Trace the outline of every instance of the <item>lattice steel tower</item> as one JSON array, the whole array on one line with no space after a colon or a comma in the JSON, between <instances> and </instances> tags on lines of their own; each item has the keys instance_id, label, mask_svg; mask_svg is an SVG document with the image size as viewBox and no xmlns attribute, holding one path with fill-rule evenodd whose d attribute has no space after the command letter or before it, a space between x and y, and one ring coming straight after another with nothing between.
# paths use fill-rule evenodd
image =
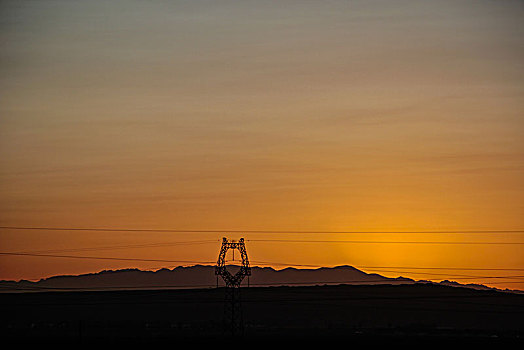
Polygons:
<instances>
[{"instance_id":1,"label":"lattice steel tower","mask_svg":"<svg viewBox=\"0 0 524 350\"><path fill-rule=\"evenodd\" d=\"M233 240L229 241L224 236L222 243L215 270L215 275L222 277L226 285L224 312L224 324L226 332L234 336L243 334L243 321L240 294L240 286L244 278L251 275L251 270L243 237L237 242ZM227 269L225 262L226 258L226 254L229 249L236 250L240 251L241 263L240 269L233 275Z\"/></svg>"}]
</instances>

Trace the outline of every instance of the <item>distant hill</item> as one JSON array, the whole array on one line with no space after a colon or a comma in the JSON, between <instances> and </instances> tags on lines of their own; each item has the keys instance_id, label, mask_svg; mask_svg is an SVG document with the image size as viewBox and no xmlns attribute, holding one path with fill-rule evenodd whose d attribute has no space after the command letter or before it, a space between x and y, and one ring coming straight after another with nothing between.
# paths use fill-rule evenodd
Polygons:
<instances>
[{"instance_id":1,"label":"distant hill","mask_svg":"<svg viewBox=\"0 0 524 350\"><path fill-rule=\"evenodd\" d=\"M131 289L170 289L193 288L209 288L224 285L223 281L214 275L214 266L197 265L188 267L177 267L173 269L161 269L157 271L144 271L136 269L111 270L88 274L69 276L57 276L48 278L35 282L23 280L19 281L0 281L0 292L9 292L18 291L22 292L33 291L88 290L114 289L118 290ZM305 269L287 268L278 270L268 267L253 267L250 278L244 280L244 285L259 286L299 286L333 284L391 284L438 283L427 281L417 281L404 277L390 278L375 274L369 274L350 266L339 266L330 268ZM467 287L475 289L495 289L482 285L463 285L456 282L442 281L443 285ZM232 272L239 267L229 266Z\"/></svg>"}]
</instances>

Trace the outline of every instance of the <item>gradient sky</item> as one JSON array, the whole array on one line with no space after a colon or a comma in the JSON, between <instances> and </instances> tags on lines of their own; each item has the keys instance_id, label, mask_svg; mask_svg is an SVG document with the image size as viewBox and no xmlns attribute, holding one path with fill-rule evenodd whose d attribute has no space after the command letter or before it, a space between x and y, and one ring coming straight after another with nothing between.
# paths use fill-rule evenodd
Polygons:
<instances>
[{"instance_id":1,"label":"gradient sky","mask_svg":"<svg viewBox=\"0 0 524 350\"><path fill-rule=\"evenodd\" d=\"M257 230L501 230L524 229L524 2L515 0L293 1L101 1L0 1L0 225L7 226L92 227ZM373 266L446 266L524 268L523 245L492 246L301 244L247 242L251 260L293 262L297 264ZM97 252L88 255L215 261L222 234L174 234L0 231L1 251L30 251L217 238L216 244ZM0 257L0 279L38 278L58 274L93 272L108 268L134 267L153 268L159 264L18 257ZM290 239L434 240L524 242L524 235L454 235L402 234L320 235L251 234L243 237ZM522 284L497 284L504 287L522 288Z\"/></svg>"}]
</instances>

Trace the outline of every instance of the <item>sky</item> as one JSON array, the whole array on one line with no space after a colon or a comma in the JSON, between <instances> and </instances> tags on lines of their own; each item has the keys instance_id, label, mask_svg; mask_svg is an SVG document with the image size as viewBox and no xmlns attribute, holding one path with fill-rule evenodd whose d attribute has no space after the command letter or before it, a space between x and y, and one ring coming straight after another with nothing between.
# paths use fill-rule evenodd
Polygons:
<instances>
[{"instance_id":1,"label":"sky","mask_svg":"<svg viewBox=\"0 0 524 350\"><path fill-rule=\"evenodd\" d=\"M428 241L523 243L524 233L464 234L460 230L524 230L524 2L515 0L474 0L268 1L263 0L111 1L4 1L0 3L0 226L35 227L218 230L214 233L176 233L18 230L0 229L0 245L3 252L37 252L187 241L189 244L82 252L82 255L201 261L216 261L221 237L246 238L251 260L319 266L408 266L524 269L524 244L424 244L273 242L254 241L263 239L298 240ZM0 279L37 279L59 274L75 274L127 267L160 268L162 263L12 256L0 256ZM289 234L278 231L415 231L419 233ZM497 287L524 288L518 279L497 279ZM510 272L460 272L467 275L504 276ZM440 279L444 276L401 273L406 277ZM268 230L276 233L227 233L244 230ZM494 279L453 279L489 283ZM380 272L395 277L399 272ZM454 231L431 234L423 231Z\"/></svg>"}]
</instances>

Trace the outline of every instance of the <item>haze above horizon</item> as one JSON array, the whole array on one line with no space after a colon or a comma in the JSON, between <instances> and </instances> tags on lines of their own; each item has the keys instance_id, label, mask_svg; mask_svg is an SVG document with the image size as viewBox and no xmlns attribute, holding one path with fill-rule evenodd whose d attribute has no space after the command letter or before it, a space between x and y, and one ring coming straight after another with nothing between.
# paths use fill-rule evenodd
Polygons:
<instances>
[{"instance_id":1,"label":"haze above horizon","mask_svg":"<svg viewBox=\"0 0 524 350\"><path fill-rule=\"evenodd\" d=\"M221 237L238 238L243 231L253 260L320 266L405 266L524 269L523 232L497 232L524 230L524 6L521 1L453 0L419 1L330 1L326 2L230 0L208 1L19 1L0 2L0 96L0 242L2 252L32 252L33 256L0 255L0 279L30 279L62 274L79 274L103 269L159 267L155 260L215 261ZM92 256L132 260L43 257L36 254ZM501 279L496 287L522 288L518 279ZM93 228L125 229L129 231L97 231ZM432 279L430 274L404 277ZM35 230L29 228L66 228L62 230ZM507 276L507 270L489 274ZM180 232L154 232L171 228ZM450 244L421 244L443 241ZM473 281L489 285L490 280Z\"/></svg>"}]
</instances>

